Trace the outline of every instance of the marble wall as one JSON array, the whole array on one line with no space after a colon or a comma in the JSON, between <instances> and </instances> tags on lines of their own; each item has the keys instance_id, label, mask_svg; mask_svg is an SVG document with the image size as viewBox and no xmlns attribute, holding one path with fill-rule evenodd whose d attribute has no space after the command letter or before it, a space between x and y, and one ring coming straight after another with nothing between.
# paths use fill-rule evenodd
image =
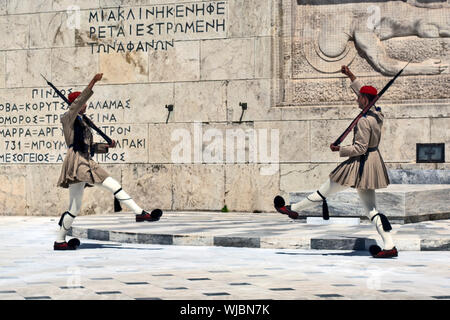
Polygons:
<instances>
[{"instance_id":1,"label":"marble wall","mask_svg":"<svg viewBox=\"0 0 450 320\"><path fill-rule=\"evenodd\" d=\"M94 156L142 207L170 210L221 210L224 206L233 211L273 211L272 202L274 195L313 189L324 181L331 170L343 159L329 150L329 146L357 114L349 81L333 68L347 62L358 77L380 87L391 77L376 69L350 40L344 56L328 60L313 56L310 51L322 27L319 20L332 9L343 10L361 6L361 1L349 1L342 6L320 1L272 0L0 0L0 173L0 215L58 215L67 208L68 190L55 188L66 149L58 117L68 108L46 83L41 74L66 93L83 89L97 72L104 73L103 80L96 85L87 112L96 124L119 144L109 154ZM381 105L386 116L381 151L390 169L399 170L450 170L449 160L442 164L415 164L416 143L446 142L446 155L450 154L448 71L436 75L418 74L400 78ZM386 50L401 59L409 58L414 44L426 58L438 58L448 63L448 39L445 35L434 39L411 37L387 40ZM99 214L112 212L113 197L100 189L88 188L85 195L82 214ZM376 2L383 10L396 5L388 1L384 3ZM316 24L318 29L307 33L304 28ZM420 63L420 53L414 53L415 62ZM174 105L174 112L168 113L167 105ZM247 103L247 109L243 111L240 103Z\"/></svg>"}]
</instances>

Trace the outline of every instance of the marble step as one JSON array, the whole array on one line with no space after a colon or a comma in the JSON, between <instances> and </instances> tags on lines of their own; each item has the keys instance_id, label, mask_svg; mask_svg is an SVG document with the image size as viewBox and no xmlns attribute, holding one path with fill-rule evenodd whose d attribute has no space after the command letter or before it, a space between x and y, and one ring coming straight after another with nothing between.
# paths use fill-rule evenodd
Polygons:
<instances>
[{"instance_id":1,"label":"marble step","mask_svg":"<svg viewBox=\"0 0 450 320\"><path fill-rule=\"evenodd\" d=\"M450 184L450 170L424 170L416 169L418 170L410 169L390 169L388 171L389 179L392 184Z\"/></svg>"},{"instance_id":2,"label":"marble step","mask_svg":"<svg viewBox=\"0 0 450 320\"><path fill-rule=\"evenodd\" d=\"M82 239L87 239L125 243L151 244L185 246L216 246L258 248L295 249L358 250L367 250L373 243L383 247L382 240L375 227L367 221L363 221L358 225L333 224L327 225L315 225L306 223L306 219L291 219L285 215L275 212L268 213L232 212L227 213L202 211L183 212L177 211L166 211L158 222L136 223L133 212L125 212L118 214L89 215L77 217L69 232L71 236L79 238L85 248L92 248L93 243ZM393 236L397 249L414 251L429 250L450 251L450 219L431 221L411 224L392 224L393 230ZM54 222L56 226L59 217L55 217ZM342 220L349 218L329 218Z\"/></svg>"},{"instance_id":3,"label":"marble step","mask_svg":"<svg viewBox=\"0 0 450 320\"><path fill-rule=\"evenodd\" d=\"M446 184L435 184L431 185L421 184L391 184L387 188L376 190L376 197L377 209L388 217L391 222L396 223L414 223L416 222L450 218L450 185ZM357 217L366 220L368 219L355 189L350 188L327 198L328 208L329 206L330 217ZM320 202L317 206L300 212L301 217L322 217L322 206ZM310 191L295 192L289 193L289 203L297 203L316 190L308 190Z\"/></svg>"},{"instance_id":4,"label":"marble step","mask_svg":"<svg viewBox=\"0 0 450 320\"><path fill-rule=\"evenodd\" d=\"M355 226L360 225L360 218L342 217L330 217L330 219L326 220L325 220L321 217L307 217L306 222L307 224L316 225L329 225L331 224L340 225Z\"/></svg>"}]
</instances>

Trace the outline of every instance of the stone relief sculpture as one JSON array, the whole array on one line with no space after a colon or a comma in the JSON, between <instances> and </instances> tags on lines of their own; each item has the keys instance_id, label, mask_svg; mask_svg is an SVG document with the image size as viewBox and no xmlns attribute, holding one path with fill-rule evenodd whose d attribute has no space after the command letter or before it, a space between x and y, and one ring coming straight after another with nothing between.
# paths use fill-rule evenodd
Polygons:
<instances>
[{"instance_id":1,"label":"stone relief sculpture","mask_svg":"<svg viewBox=\"0 0 450 320\"><path fill-rule=\"evenodd\" d=\"M356 49L360 50L361 55L365 57L375 70L385 75L394 75L405 66L406 62L389 56L383 41L393 38L402 38L412 36L422 38L450 38L450 5L445 2L411 0L403 1L325 1L305 1L297 0L298 5L323 5L319 13L315 10L307 15L309 23L304 27L303 32L305 55L309 63L316 69L325 73L334 73L339 71L342 64L350 65L356 55ZM443 61L442 57L436 57L412 62L405 70L403 75L429 75L445 73L449 72L448 61ZM323 7L334 7L333 9Z\"/></svg>"}]
</instances>

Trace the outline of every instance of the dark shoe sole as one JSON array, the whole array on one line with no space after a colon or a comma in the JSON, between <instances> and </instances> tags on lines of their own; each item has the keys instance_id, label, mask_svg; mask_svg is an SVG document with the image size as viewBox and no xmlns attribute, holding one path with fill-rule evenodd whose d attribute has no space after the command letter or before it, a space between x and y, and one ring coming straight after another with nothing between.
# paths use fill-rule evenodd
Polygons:
<instances>
[{"instance_id":1,"label":"dark shoe sole","mask_svg":"<svg viewBox=\"0 0 450 320\"><path fill-rule=\"evenodd\" d=\"M67 246L58 246L54 245L54 250L57 251L61 251L76 250L76 247L68 245L68 244L67 242Z\"/></svg>"},{"instance_id":2,"label":"dark shoe sole","mask_svg":"<svg viewBox=\"0 0 450 320\"><path fill-rule=\"evenodd\" d=\"M136 222L153 222L161 220L158 218L149 218L151 219L139 218L137 215L136 218Z\"/></svg>"}]
</instances>

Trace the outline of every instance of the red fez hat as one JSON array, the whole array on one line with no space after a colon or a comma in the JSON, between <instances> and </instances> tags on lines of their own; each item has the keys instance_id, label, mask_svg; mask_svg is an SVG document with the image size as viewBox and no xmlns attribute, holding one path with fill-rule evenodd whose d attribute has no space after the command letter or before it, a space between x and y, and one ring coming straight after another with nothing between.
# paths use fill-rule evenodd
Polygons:
<instances>
[{"instance_id":1,"label":"red fez hat","mask_svg":"<svg viewBox=\"0 0 450 320\"><path fill-rule=\"evenodd\" d=\"M73 92L69 94L68 99L70 103L73 103L76 99L81 93L82 92L76 91L78 92Z\"/></svg>"},{"instance_id":2,"label":"red fez hat","mask_svg":"<svg viewBox=\"0 0 450 320\"><path fill-rule=\"evenodd\" d=\"M377 95L377 89L371 86L363 86L362 88L361 86L360 93L373 95L373 96Z\"/></svg>"}]
</instances>

